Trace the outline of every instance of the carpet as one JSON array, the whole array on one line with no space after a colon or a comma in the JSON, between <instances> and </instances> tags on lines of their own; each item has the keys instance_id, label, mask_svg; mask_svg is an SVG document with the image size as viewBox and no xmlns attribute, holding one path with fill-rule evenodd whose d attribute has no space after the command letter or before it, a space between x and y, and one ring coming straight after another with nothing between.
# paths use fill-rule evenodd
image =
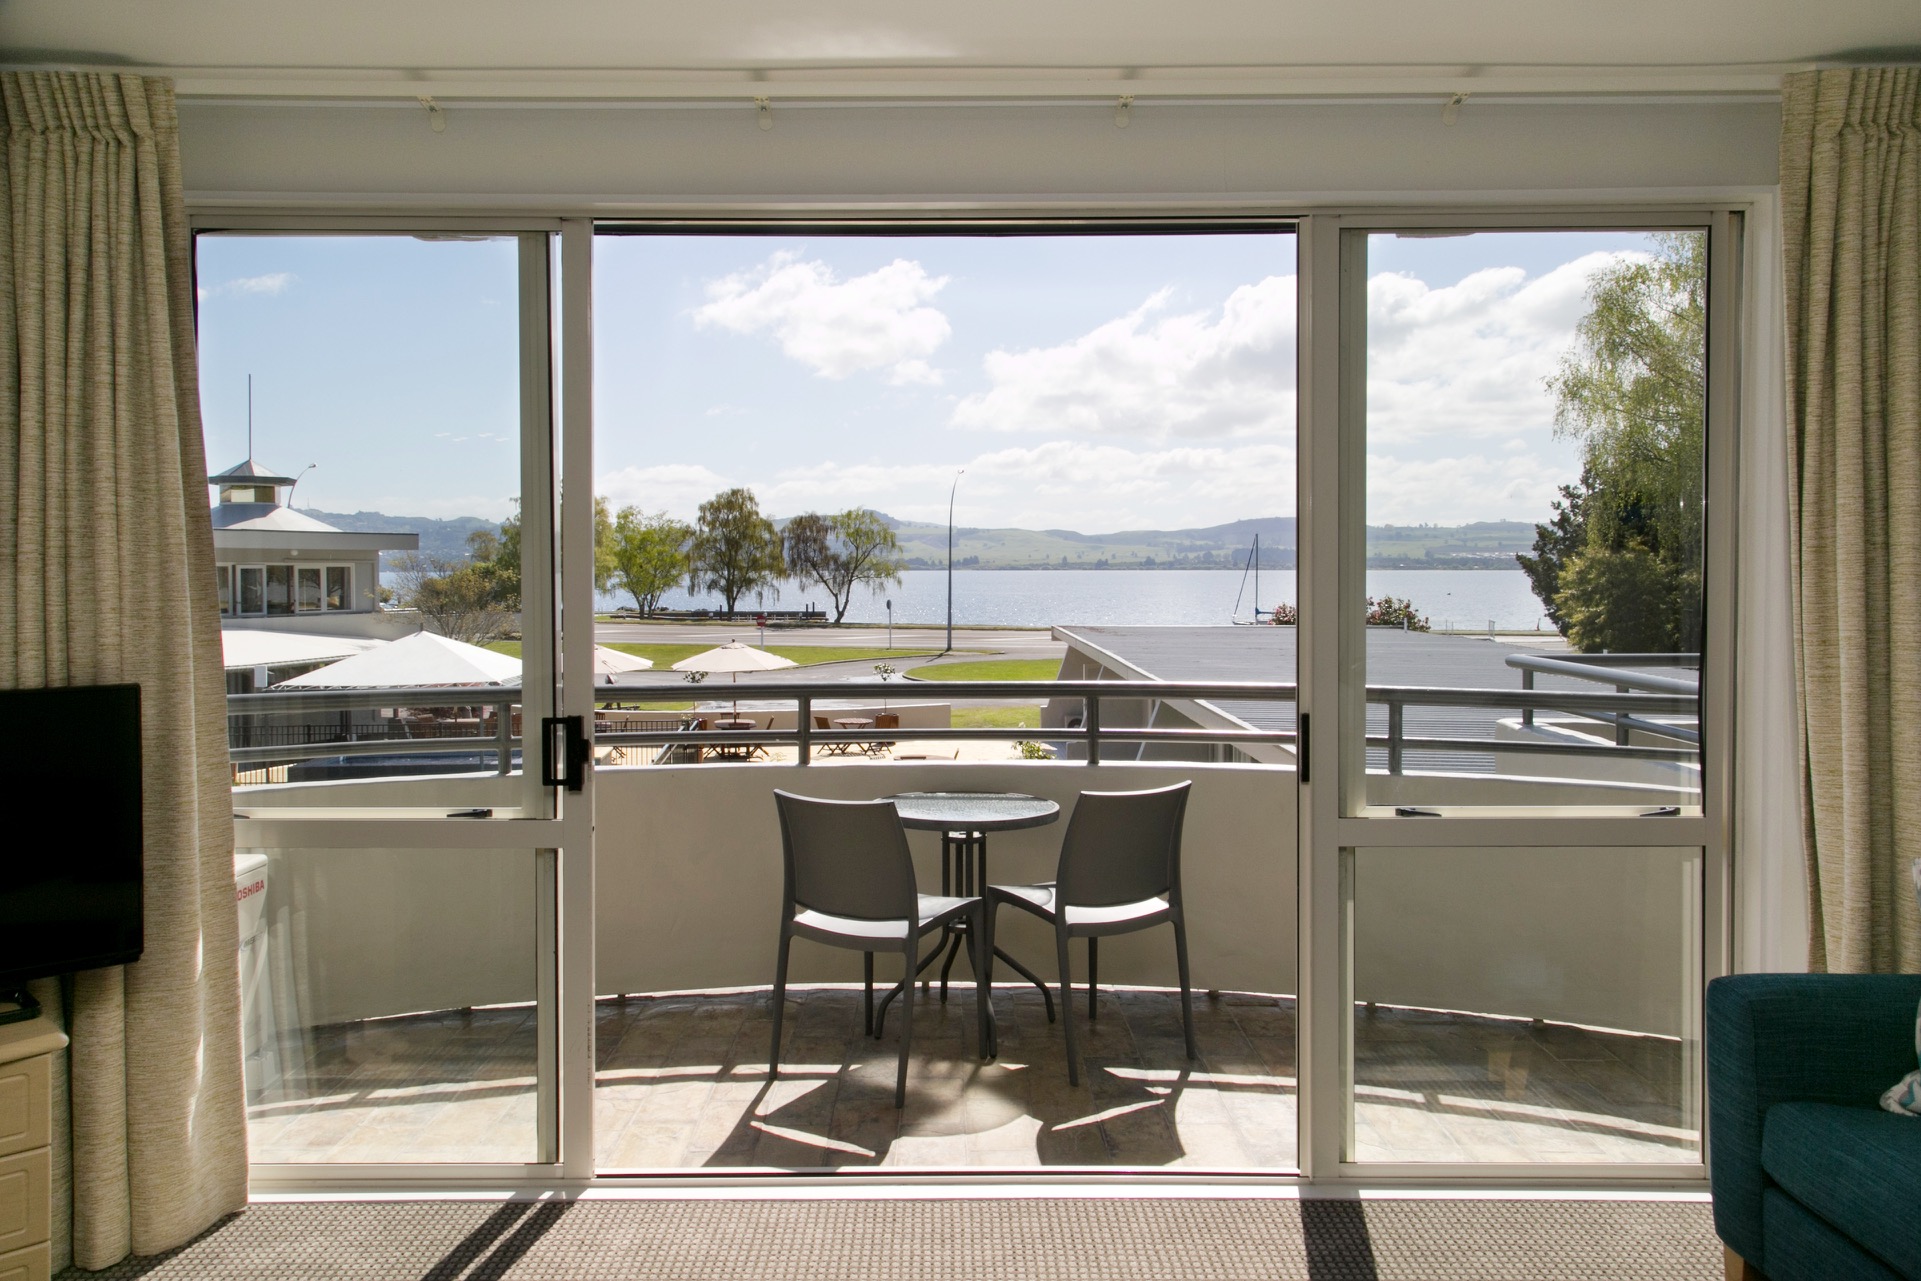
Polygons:
<instances>
[{"instance_id":1,"label":"carpet","mask_svg":"<svg viewBox=\"0 0 1921 1281\"><path fill-rule=\"evenodd\" d=\"M63 1271L62 1281L305 1281L642 1281L701 1278L749 1281L801 1278L985 1281L1239 1281L1547 1281L1719 1278L1723 1260L1705 1203L1619 1201L1143 1199L770 1200L266 1203L231 1217L178 1251L96 1272Z\"/></svg>"}]
</instances>

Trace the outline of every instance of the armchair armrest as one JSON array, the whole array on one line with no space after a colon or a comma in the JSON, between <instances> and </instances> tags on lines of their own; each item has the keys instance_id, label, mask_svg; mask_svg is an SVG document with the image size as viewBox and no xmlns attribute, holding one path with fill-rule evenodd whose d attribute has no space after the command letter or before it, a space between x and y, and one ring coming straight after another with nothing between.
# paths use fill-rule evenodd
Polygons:
<instances>
[{"instance_id":1,"label":"armchair armrest","mask_svg":"<svg viewBox=\"0 0 1921 1281\"><path fill-rule=\"evenodd\" d=\"M1767 1110L1777 1102L1802 1101L1875 1106L1881 1093L1915 1066L1914 1022L1921 997L1921 975L1754 974L1725 977L1709 983L1706 994L1706 1056L1711 1185L1716 1228L1724 1243L1763 1272L1761 1198L1767 1182L1761 1167L1762 1125Z\"/></svg>"}]
</instances>

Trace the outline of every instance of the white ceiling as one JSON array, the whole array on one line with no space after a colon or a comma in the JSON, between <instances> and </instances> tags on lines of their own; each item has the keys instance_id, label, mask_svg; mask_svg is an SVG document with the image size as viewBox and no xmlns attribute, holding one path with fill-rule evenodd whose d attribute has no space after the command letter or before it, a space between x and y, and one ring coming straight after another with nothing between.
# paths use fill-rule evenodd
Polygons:
<instances>
[{"instance_id":1,"label":"white ceiling","mask_svg":"<svg viewBox=\"0 0 1921 1281\"><path fill-rule=\"evenodd\" d=\"M987 0L937 6L924 0L831 0L807 5L711 0L358 0L0 0L0 49L10 63L134 65L180 74L182 92L389 95L396 91L519 97L739 95L758 83L769 94L1204 93L1560 92L1751 90L1773 87L1782 70L1818 62L1913 60L1921 55L1921 5L1912 0L1507 0L1319 0Z\"/></svg>"}]
</instances>

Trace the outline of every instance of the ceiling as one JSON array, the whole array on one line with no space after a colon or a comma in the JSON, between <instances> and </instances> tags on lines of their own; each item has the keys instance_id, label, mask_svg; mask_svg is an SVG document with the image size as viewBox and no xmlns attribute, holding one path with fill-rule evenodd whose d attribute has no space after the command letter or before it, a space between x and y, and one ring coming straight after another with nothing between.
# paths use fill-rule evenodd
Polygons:
<instances>
[{"instance_id":1,"label":"ceiling","mask_svg":"<svg viewBox=\"0 0 1921 1281\"><path fill-rule=\"evenodd\" d=\"M986 0L937 6L922 0L834 0L812 4L652 0L204 0L130 4L123 0L0 0L0 56L13 65L122 65L176 73L185 95L392 96L397 92L472 97L935 96L1271 94L1766 92L1784 70L1820 63L1921 60L1921 5L1908 0L1467 0L1351 0L1336 4L1280 0Z\"/></svg>"}]
</instances>

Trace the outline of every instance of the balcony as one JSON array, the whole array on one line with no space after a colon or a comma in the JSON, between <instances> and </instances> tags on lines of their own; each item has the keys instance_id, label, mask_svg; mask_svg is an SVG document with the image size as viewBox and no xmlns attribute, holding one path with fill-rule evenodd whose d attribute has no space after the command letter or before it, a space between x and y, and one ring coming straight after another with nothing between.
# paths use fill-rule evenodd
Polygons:
<instances>
[{"instance_id":1,"label":"balcony","mask_svg":"<svg viewBox=\"0 0 1921 1281\"><path fill-rule=\"evenodd\" d=\"M943 697L1060 700L1079 720L1042 730L814 730L815 700L899 700L901 686L742 684L742 697L794 709L773 730L695 731L673 716L600 734L597 746L637 764L602 763L596 783L597 1162L605 1170L868 1168L1285 1170L1295 1165L1296 820L1290 687L1265 682L1065 682L942 686ZM1570 856L1534 874L1495 851L1453 851L1442 881L1414 865L1356 864L1353 1153L1366 1161L1517 1161L1659 1165L1699 1161L1685 905L1673 893L1687 852L1622 867ZM247 1014L253 1159L297 1163L534 1161L543 1031L536 1016L534 855L526 851L266 849L258 974ZM1183 856L1201 1059L1182 1054L1171 943L1163 929L1104 943L1097 1020L1087 1023L1084 977L1075 996L1087 1073L1069 1088L1061 1035L1028 985L996 985L1001 1056L982 1064L974 1047L972 986L921 992L906 1110L893 1110L894 1026L878 1042L861 1035L859 956L796 943L781 1079L768 1081L769 991L781 875L772 789L851 799L920 790L1025 791L1070 806L1080 791L1144 788L1192 779ZM345 734L334 742L246 742L235 765L270 775L305 761L463 757L462 773L254 784L235 794L245 813L384 805L511 809L519 790L513 691L486 690L464 723L426 737ZM1621 769L1671 761L1678 693L1566 689L1500 690L1487 736L1449 745L1392 741L1418 721L1381 714L1378 779L1427 786L1421 751L1483 752L1494 763L1529 755L1497 745L1502 722L1553 719L1569 750L1552 752L1554 795L1674 797L1673 784L1623 780ZM448 693L236 696L236 716L346 719ZM913 743L996 748L1017 735L1050 742L1057 760L903 760L823 749L911 735ZM992 836L992 880L1047 880L1059 847L1059 826ZM1037 922L1004 913L999 940L1051 980L1053 940ZM1550 781L1495 768L1479 776L1494 804ZM1394 688L1405 708L1455 707L1470 693ZM932 835L915 833L923 884L935 881ZM1437 937L1430 924L1440 894L1457 928ZM1241 707L1225 725L1178 712ZM1595 717L1665 718L1654 732ZM688 745L743 749L691 760Z\"/></svg>"}]
</instances>

